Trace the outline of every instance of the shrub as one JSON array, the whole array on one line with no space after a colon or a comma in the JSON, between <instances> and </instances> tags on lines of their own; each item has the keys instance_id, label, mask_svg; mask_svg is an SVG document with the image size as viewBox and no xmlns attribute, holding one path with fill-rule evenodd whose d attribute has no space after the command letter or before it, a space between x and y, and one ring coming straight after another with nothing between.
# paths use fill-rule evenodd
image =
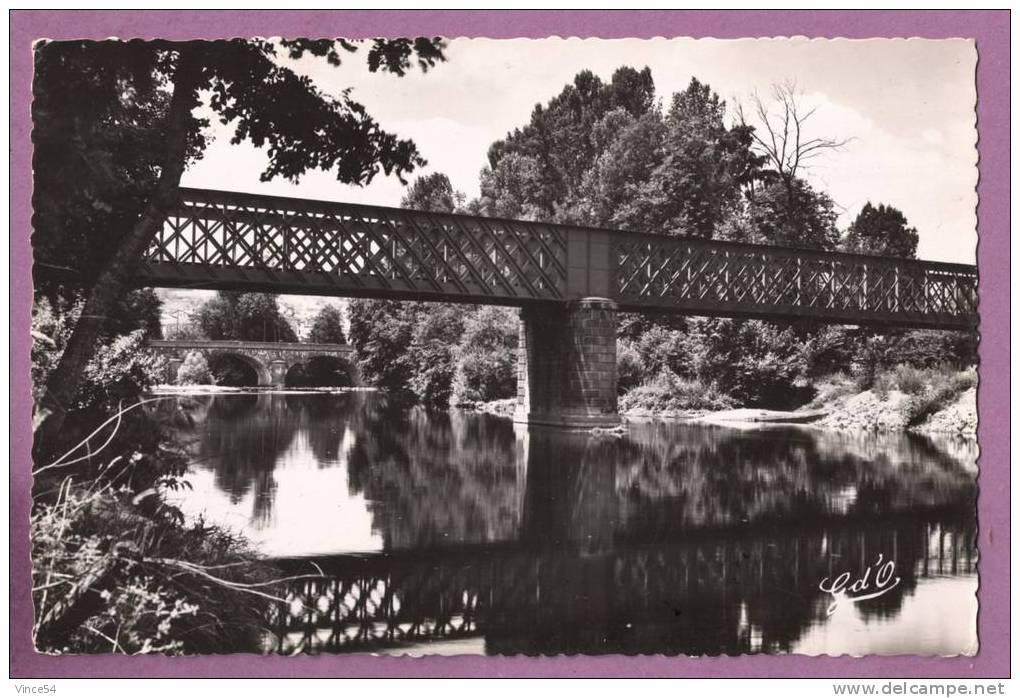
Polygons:
<instances>
[{"instance_id":1,"label":"shrub","mask_svg":"<svg viewBox=\"0 0 1020 698\"><path fill-rule=\"evenodd\" d=\"M622 394L640 385L645 375L643 363L633 341L626 339L617 339L617 363L618 391Z\"/></svg>"},{"instance_id":2,"label":"shrub","mask_svg":"<svg viewBox=\"0 0 1020 698\"><path fill-rule=\"evenodd\" d=\"M213 382L208 363L204 355L199 352L189 352L182 363L178 368L176 379L177 383L181 385L207 385Z\"/></svg>"},{"instance_id":3,"label":"shrub","mask_svg":"<svg viewBox=\"0 0 1020 698\"><path fill-rule=\"evenodd\" d=\"M879 372L872 382L871 391L882 400L887 399L891 391L896 390L909 396L907 420L908 425L920 423L929 415L947 406L957 399L964 391L977 385L977 374L974 368L958 371L949 366L943 366L928 368L919 368L903 365L898 365L893 368Z\"/></svg>"},{"instance_id":4,"label":"shrub","mask_svg":"<svg viewBox=\"0 0 1020 698\"><path fill-rule=\"evenodd\" d=\"M858 392L855 381L845 373L838 372L814 379L815 395L811 404L815 406L820 406L847 396L853 395Z\"/></svg>"},{"instance_id":5,"label":"shrub","mask_svg":"<svg viewBox=\"0 0 1020 698\"><path fill-rule=\"evenodd\" d=\"M98 347L85 368L76 401L78 407L102 404L111 404L115 401L134 397L161 381L166 374L166 359L146 350L144 346L144 331L138 330Z\"/></svg>"},{"instance_id":6,"label":"shrub","mask_svg":"<svg viewBox=\"0 0 1020 698\"><path fill-rule=\"evenodd\" d=\"M806 401L805 390L797 385L804 372L802 344L791 329L760 321L737 321L728 319L692 320L686 340L693 376L706 384L713 384L740 404L767 407L787 407L798 401Z\"/></svg>"},{"instance_id":7,"label":"shrub","mask_svg":"<svg viewBox=\"0 0 1020 698\"><path fill-rule=\"evenodd\" d=\"M910 406L910 413L909 424L913 425L921 422L931 414L940 410L954 402L963 392L977 385L977 373L973 368L962 371L956 371L946 368L936 368L926 370L925 389L912 396Z\"/></svg>"},{"instance_id":8,"label":"shrub","mask_svg":"<svg viewBox=\"0 0 1020 698\"><path fill-rule=\"evenodd\" d=\"M896 366L893 372L893 376L896 387L902 392L911 395L919 395L925 390L931 378L930 371L926 371L910 366L901 364Z\"/></svg>"},{"instance_id":9,"label":"shrub","mask_svg":"<svg viewBox=\"0 0 1020 698\"><path fill-rule=\"evenodd\" d=\"M691 370L691 349L685 332L658 324L653 324L634 341L634 348L639 358L642 371L642 379L646 381L653 379L663 371L668 370L678 375L688 374Z\"/></svg>"},{"instance_id":10,"label":"shrub","mask_svg":"<svg viewBox=\"0 0 1020 698\"><path fill-rule=\"evenodd\" d=\"M270 579L269 569L260 564L242 540L203 524L185 525L173 509L162 505L152 517L139 508L140 496L127 489L75 483L63 488L55 502L38 504L32 513L33 579L36 624L32 632L36 648L41 652L66 653L182 654L220 652L257 651L264 628L264 599L229 586L233 583L261 582Z\"/></svg>"},{"instance_id":11,"label":"shrub","mask_svg":"<svg viewBox=\"0 0 1020 698\"><path fill-rule=\"evenodd\" d=\"M706 384L696 379L683 378L667 370L662 372L649 382L631 390L621 397L619 404L621 411L649 411L654 412L727 409L733 407L733 401L727 396L720 392L714 384Z\"/></svg>"}]
</instances>

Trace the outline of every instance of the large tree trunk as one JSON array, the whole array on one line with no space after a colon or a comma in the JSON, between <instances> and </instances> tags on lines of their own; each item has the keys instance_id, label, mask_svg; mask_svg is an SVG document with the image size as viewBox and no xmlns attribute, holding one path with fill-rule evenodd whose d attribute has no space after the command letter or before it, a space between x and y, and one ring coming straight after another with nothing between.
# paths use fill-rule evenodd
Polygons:
<instances>
[{"instance_id":1,"label":"large tree trunk","mask_svg":"<svg viewBox=\"0 0 1020 698\"><path fill-rule=\"evenodd\" d=\"M90 291L84 308L57 366L48 379L45 391L37 407L42 420L36 432L33 453L37 462L59 446L59 435L68 407L77 393L84 369L93 353L114 303L127 290L142 255L155 234L162 225L168 211L178 200L180 181L185 168L192 110L198 104L197 93L201 69L196 56L186 49L181 54L174 77L174 87L167 115L166 139L167 146L157 183L145 209L130 231L125 234L116 251L106 264Z\"/></svg>"}]
</instances>

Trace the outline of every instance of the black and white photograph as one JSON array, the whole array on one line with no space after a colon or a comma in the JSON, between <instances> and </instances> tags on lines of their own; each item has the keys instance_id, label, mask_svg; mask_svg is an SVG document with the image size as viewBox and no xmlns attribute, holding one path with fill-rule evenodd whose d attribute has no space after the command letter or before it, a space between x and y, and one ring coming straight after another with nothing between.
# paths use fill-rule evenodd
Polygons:
<instances>
[{"instance_id":1,"label":"black and white photograph","mask_svg":"<svg viewBox=\"0 0 1020 698\"><path fill-rule=\"evenodd\" d=\"M38 40L33 47L32 118L32 641L42 654L297 655L973 655L978 652L977 443L978 344L976 46L971 39L497 39L414 36L371 39L255 36L206 40Z\"/></svg>"}]
</instances>

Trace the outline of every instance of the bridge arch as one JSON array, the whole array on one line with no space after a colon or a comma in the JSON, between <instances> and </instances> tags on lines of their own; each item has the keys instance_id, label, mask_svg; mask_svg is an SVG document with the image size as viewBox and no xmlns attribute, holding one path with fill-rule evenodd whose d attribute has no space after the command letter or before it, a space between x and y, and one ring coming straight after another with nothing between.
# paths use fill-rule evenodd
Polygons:
<instances>
[{"instance_id":1,"label":"bridge arch","mask_svg":"<svg viewBox=\"0 0 1020 698\"><path fill-rule=\"evenodd\" d=\"M232 362L244 366L253 375L254 380L243 380L239 387L243 387L254 384L259 387L272 386L272 373L269 367L262 362L254 355L239 351L227 351L215 350L207 352L207 360L211 371L215 376L217 365L221 367Z\"/></svg>"},{"instance_id":2,"label":"bridge arch","mask_svg":"<svg viewBox=\"0 0 1020 698\"><path fill-rule=\"evenodd\" d=\"M149 349L168 358L167 383L175 383L178 369L187 355L192 352L203 354L212 369L214 362L224 359L238 361L255 374L254 384L263 387L284 387L287 383L287 375L297 366L324 362L332 366L346 377L345 385L355 386L361 384L353 359L353 348L348 345L304 343L300 342L283 343L254 342L230 340L150 340L148 344Z\"/></svg>"},{"instance_id":3,"label":"bridge arch","mask_svg":"<svg viewBox=\"0 0 1020 698\"><path fill-rule=\"evenodd\" d=\"M345 358L328 355L309 356L306 360L291 364L286 373L284 383L286 387L350 387L355 385L355 381L352 363Z\"/></svg>"}]
</instances>

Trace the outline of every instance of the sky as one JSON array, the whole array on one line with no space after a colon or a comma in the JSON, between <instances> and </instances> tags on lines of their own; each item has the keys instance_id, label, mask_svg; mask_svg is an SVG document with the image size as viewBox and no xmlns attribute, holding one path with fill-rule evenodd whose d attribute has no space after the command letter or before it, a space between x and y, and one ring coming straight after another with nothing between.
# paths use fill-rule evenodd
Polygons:
<instances>
[{"instance_id":1,"label":"sky","mask_svg":"<svg viewBox=\"0 0 1020 698\"><path fill-rule=\"evenodd\" d=\"M618 66L649 67L663 104L694 77L709 84L727 103L729 110L756 92L766 98L773 84L795 80L805 106L818 108L806 126L807 135L851 139L845 147L815 160L805 176L832 197L841 213L839 223L845 229L866 202L890 204L901 210L919 233L918 258L974 264L976 259L977 152L975 71L977 56L972 40L873 39L869 40L821 39L539 39L450 39L446 61L425 73L415 70L402 77L367 71L362 53L349 57L339 69L315 58L283 61L333 96L348 88L385 130L413 140L429 164L411 175L446 172L455 187L471 198L479 194L479 172L485 165L489 145L528 121L533 107L554 97L580 70L589 69L607 81ZM266 183L258 181L267 157L249 144L230 145L229 130L217 125L217 139L183 177L184 186L393 206L398 205L405 187L394 177L379 176L365 187L342 185L329 173L311 172L295 183L280 179Z\"/></svg>"}]
</instances>

